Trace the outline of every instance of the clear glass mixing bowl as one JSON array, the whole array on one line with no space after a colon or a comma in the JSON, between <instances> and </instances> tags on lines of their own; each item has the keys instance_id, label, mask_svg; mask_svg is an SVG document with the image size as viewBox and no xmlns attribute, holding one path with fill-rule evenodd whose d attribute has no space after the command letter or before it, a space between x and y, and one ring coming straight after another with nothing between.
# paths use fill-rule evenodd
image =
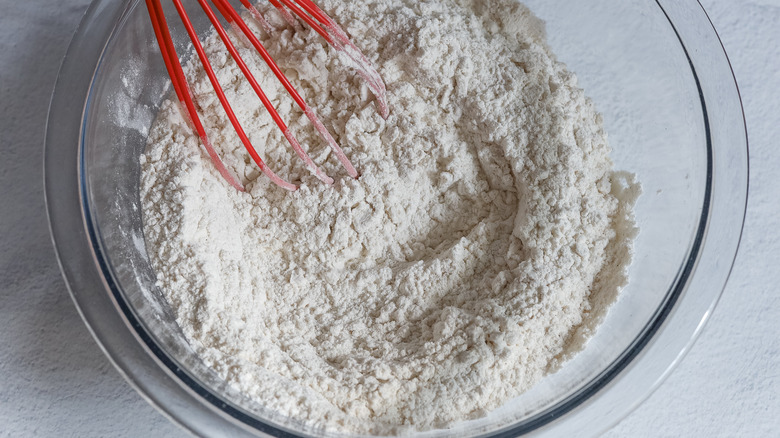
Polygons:
<instances>
[{"instance_id":1,"label":"clear glass mixing bowl","mask_svg":"<svg viewBox=\"0 0 780 438\"><path fill-rule=\"evenodd\" d=\"M420 433L425 436L507 436L549 434L556 436L592 436L605 431L638 405L660 382L690 346L715 305L727 279L739 244L747 193L747 149L745 127L738 91L724 50L702 7L695 1L650 0L526 0L531 9L546 21L552 49L579 75L580 82L604 114L617 168L637 173L645 191L635 208L641 230L628 286L584 351L533 389L482 419L463 423L449 430ZM168 81L143 2L95 0L87 12L68 50L52 99L45 149L45 184L50 225L61 266L76 305L99 344L130 383L154 405L188 430L204 435L323 435L322 431L306 429L293 418L284 418L256 405L228 387L192 353L156 286L144 243L139 196L139 155L145 147L145 134L166 91Z\"/></svg>"}]
</instances>

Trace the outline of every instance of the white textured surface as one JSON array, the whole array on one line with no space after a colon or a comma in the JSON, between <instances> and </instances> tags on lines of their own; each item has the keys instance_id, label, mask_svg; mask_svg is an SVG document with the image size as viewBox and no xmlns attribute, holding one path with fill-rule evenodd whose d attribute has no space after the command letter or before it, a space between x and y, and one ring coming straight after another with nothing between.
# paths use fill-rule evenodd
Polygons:
<instances>
[{"instance_id":1,"label":"white textured surface","mask_svg":"<svg viewBox=\"0 0 780 438\"><path fill-rule=\"evenodd\" d=\"M65 289L50 245L42 197L41 170L43 131L50 94L62 55L88 0L32 1L0 0L0 133L3 142L0 177L0 331L0 436L180 436L184 435L140 398L109 364L84 327ZM721 34L740 82L751 140L751 196L742 248L729 284L718 307L699 341L669 379L636 411L606 435L610 437L767 437L780 435L780 295L775 292L780 281L778 265L780 206L776 190L780 167L780 66L780 0L702 0Z\"/></svg>"}]
</instances>

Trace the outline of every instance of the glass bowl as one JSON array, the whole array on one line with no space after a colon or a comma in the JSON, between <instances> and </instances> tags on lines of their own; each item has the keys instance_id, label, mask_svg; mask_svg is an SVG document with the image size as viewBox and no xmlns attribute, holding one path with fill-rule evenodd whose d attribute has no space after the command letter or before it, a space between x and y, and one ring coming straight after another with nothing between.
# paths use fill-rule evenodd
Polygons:
<instances>
[{"instance_id":1,"label":"glass bowl","mask_svg":"<svg viewBox=\"0 0 780 438\"><path fill-rule=\"evenodd\" d=\"M515 436L519 435L594 436L614 425L655 389L692 344L715 305L727 279L739 244L747 196L747 139L739 94L728 60L707 15L697 1L528 0L524 3L547 22L549 39L554 52L576 72L582 86L604 116L617 168L636 173L644 188L635 210L640 229L629 283L586 348L559 371L543 379L536 387L484 418L458 424L447 430L421 432L419 436ZM45 145L45 189L50 225L61 267L76 305L100 346L130 383L156 407L185 428L199 435L344 436L304 427L299 421L270 412L233 390L199 360L185 340L159 290L145 249L139 197L139 156L145 146L146 134L169 83L144 5L139 1L96 0L89 8L66 54L52 99ZM194 25L205 30L205 18Z\"/></svg>"}]
</instances>

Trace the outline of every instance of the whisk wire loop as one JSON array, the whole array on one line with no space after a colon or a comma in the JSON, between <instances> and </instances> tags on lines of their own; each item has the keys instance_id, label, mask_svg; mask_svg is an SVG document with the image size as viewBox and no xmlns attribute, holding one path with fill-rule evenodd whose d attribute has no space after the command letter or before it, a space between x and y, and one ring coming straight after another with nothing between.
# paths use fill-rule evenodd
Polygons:
<instances>
[{"instance_id":1,"label":"whisk wire loop","mask_svg":"<svg viewBox=\"0 0 780 438\"><path fill-rule=\"evenodd\" d=\"M359 175L338 144L324 125L319 119L313 109L309 106L295 89L274 60L265 48L238 13L228 5L224 8L230 16L225 18L231 20L247 38L252 46L258 51L265 62L293 99L298 105L313 125L321 137L326 141L337 158L347 171L350 176L355 178ZM213 0L219 3L227 3L227 0Z\"/></svg>"},{"instance_id":2,"label":"whisk wire loop","mask_svg":"<svg viewBox=\"0 0 780 438\"><path fill-rule=\"evenodd\" d=\"M242 142L250 155L262 172L268 176L274 183L283 188L293 191L297 189L297 186L284 180L273 172L264 162L252 145L234 113L214 72L210 62L183 5L180 0L172 0L178 12L186 30L191 39L198 56L224 110Z\"/></svg>"},{"instance_id":3,"label":"whisk wire loop","mask_svg":"<svg viewBox=\"0 0 780 438\"><path fill-rule=\"evenodd\" d=\"M326 14L310 0L269 0L287 22L300 29L293 13L318 33L334 48L348 57L351 65L365 81L376 98L377 108L383 119L389 115L384 82L369 60L351 42L344 31ZM211 144L201 121L175 49L159 0L145 0L164 61L186 119L199 136L210 158L221 175L237 190L244 191L243 187L226 168ZM310 121L351 177L357 178L359 174L315 112L295 89L268 52L243 19L227 0L210 0L222 16L233 27L236 34L246 44L254 47L286 90ZM275 109L246 64L207 0L197 0L206 15L233 59L295 152L321 181L331 185L334 181L320 169L305 151ZM250 156L260 169L272 182L288 190L296 190L297 186L286 181L274 173L260 157L243 129L227 99L181 0L173 0L174 5L223 109ZM272 26L248 0L240 1L267 34L274 32Z\"/></svg>"},{"instance_id":4,"label":"whisk wire loop","mask_svg":"<svg viewBox=\"0 0 780 438\"><path fill-rule=\"evenodd\" d=\"M255 92L269 112L275 122L296 153L315 174L319 179L329 185L333 183L333 179L328 176L318 167L304 150L289 129L257 82L253 75L233 44L218 19L205 0L197 0L213 25L224 44ZM278 69L269 55L269 59L275 68L278 72ZM220 0L214 0L214 4L220 4ZM260 46L264 52L266 50ZM282 78L286 79L282 74Z\"/></svg>"},{"instance_id":5,"label":"whisk wire loop","mask_svg":"<svg viewBox=\"0 0 780 438\"><path fill-rule=\"evenodd\" d=\"M240 191L245 191L243 186L226 168L213 147L207 136L196 109L180 63L173 44L161 6L158 1L146 0L154 32L158 41L166 68L168 72L185 118L198 134L210 158L221 175L230 185Z\"/></svg>"}]
</instances>

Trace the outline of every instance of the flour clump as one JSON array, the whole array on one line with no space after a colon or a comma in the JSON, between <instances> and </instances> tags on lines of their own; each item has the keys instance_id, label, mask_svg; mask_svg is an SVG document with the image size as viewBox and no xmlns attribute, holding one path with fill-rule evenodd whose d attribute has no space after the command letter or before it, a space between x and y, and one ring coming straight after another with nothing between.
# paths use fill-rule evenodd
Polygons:
<instances>
[{"instance_id":1,"label":"flour clump","mask_svg":"<svg viewBox=\"0 0 780 438\"><path fill-rule=\"evenodd\" d=\"M215 34L203 42L225 91L254 146L269 166L283 178L302 183L294 193L276 187L253 164L221 108L205 73L197 62L186 67L209 137L227 166L248 188L240 193L222 181L172 99L163 103L141 160L145 238L160 287L192 347L225 381L271 411L326 429L387 435L408 428L426 430L481 416L527 390L581 348L622 288L635 229L625 186L635 187L632 177L614 174L601 118L564 64L557 61L546 44L543 24L523 6L511 0L368 0L361 2L325 0L319 5L333 16L372 60L386 81L391 115L384 121L374 107L372 95L350 67L314 31L290 28L272 9L265 12L278 32L271 38L258 28L257 33L296 88L324 121L362 176L350 178L254 50L242 46L241 53L266 93L315 162L337 181L330 187L318 181L296 156Z\"/></svg>"}]
</instances>

